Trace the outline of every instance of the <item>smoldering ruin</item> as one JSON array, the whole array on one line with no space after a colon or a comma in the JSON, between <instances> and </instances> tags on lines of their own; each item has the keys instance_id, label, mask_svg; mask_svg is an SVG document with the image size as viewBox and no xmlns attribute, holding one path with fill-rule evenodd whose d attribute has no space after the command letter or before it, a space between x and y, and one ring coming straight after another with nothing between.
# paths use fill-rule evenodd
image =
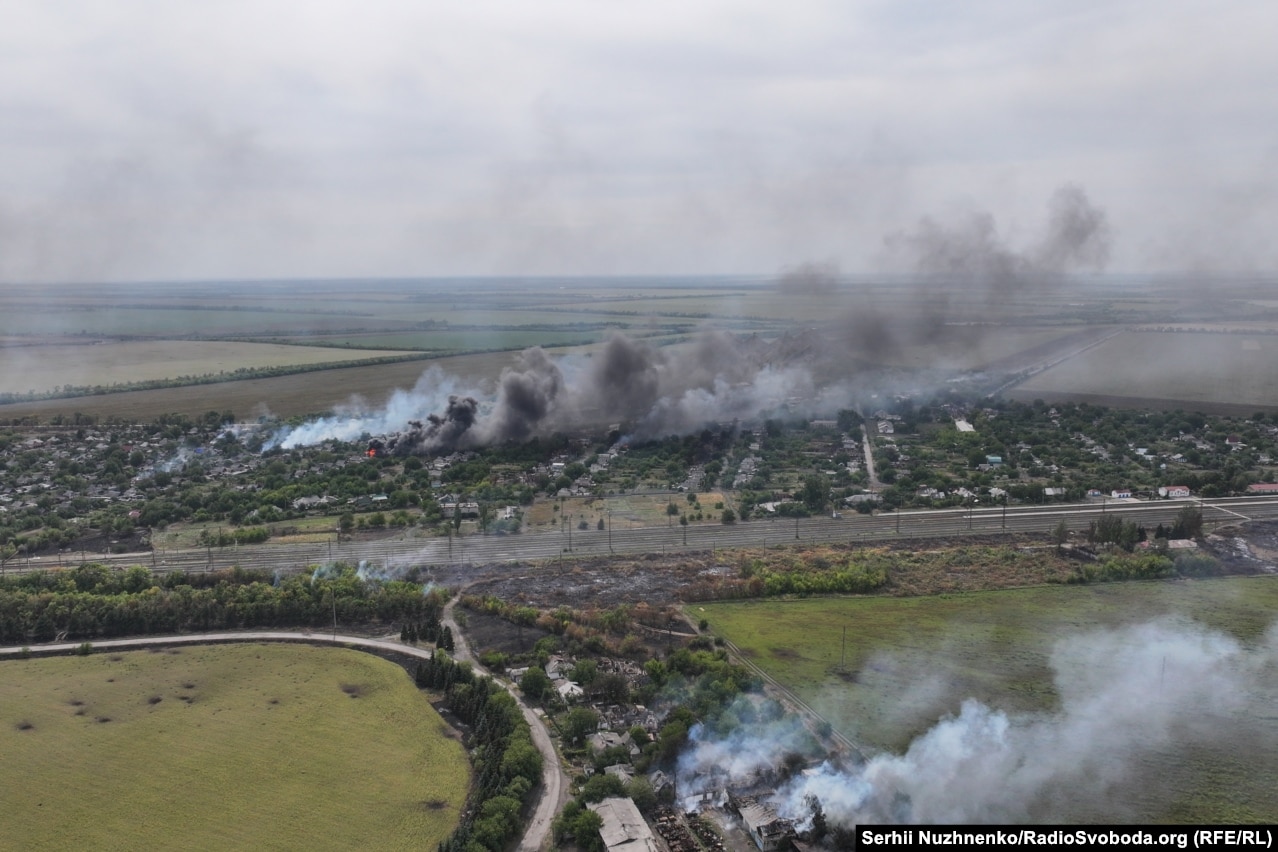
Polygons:
<instances>
[{"instance_id":1,"label":"smoldering ruin","mask_svg":"<svg viewBox=\"0 0 1278 852\"><path fill-rule=\"evenodd\" d=\"M779 822L767 824L801 833L811 827L814 800L831 827L868 823L1043 823L1137 819L1149 796L1157 794L1159 757L1191 750L1240 750L1271 738L1272 673L1278 662L1278 625L1249 645L1196 623L1178 619L1164 620L1075 636L1058 643L1050 657L1059 701L1054 713L1012 715L969 698L898 754L814 756L803 748L809 738L795 715L740 727L722 738L696 728L678 764L678 794L690 809L721 806L751 796L758 813L770 813Z\"/></svg>"}]
</instances>

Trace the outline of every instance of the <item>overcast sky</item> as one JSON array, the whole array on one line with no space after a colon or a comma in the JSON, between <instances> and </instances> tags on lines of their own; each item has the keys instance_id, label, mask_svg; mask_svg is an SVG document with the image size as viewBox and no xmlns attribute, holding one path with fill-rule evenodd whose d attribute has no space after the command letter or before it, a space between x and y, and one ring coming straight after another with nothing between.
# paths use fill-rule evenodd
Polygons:
<instances>
[{"instance_id":1,"label":"overcast sky","mask_svg":"<svg viewBox=\"0 0 1278 852\"><path fill-rule=\"evenodd\" d=\"M987 210L1008 246L1031 245L1043 228L1052 191L1073 182L1107 215L1114 234L1110 270L1278 270L1278 5L1257 0L1042 0L881 0L681 2L429 0L204 0L0 0L0 279L10 281L388 275L774 272L807 261L833 262L849 273L886 265L885 238L916 227L924 215L942 223Z\"/></svg>"}]
</instances>

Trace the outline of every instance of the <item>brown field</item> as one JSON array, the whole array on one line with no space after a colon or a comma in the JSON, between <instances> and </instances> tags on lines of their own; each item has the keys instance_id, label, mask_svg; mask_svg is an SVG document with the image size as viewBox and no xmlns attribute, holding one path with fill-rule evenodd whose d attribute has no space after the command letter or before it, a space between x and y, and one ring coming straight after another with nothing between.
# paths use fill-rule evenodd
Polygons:
<instances>
[{"instance_id":1,"label":"brown field","mask_svg":"<svg viewBox=\"0 0 1278 852\"><path fill-rule=\"evenodd\" d=\"M374 349L353 349L222 341L98 341L77 345L26 346L6 349L4 355L7 369L0 376L0 393L48 392L65 385L90 386L214 375L246 368L312 365L330 362L352 361L403 354Z\"/></svg>"},{"instance_id":2,"label":"brown field","mask_svg":"<svg viewBox=\"0 0 1278 852\"><path fill-rule=\"evenodd\" d=\"M359 395L374 406L382 404L395 389L411 388L426 369L433 365L475 384L498 377L502 368L512 363L516 353L502 352L469 355L385 365L333 369L265 379L249 380L0 405L0 420L33 416L47 419L58 414L68 415L78 412L104 419L119 418L141 423L167 413L184 413L195 417L211 410L232 411L238 419L251 419L268 413L284 417L324 412Z\"/></svg>"},{"instance_id":3,"label":"brown field","mask_svg":"<svg viewBox=\"0 0 1278 852\"><path fill-rule=\"evenodd\" d=\"M1021 384L1009 395L1023 399L1071 398L1114 404L1125 399L1131 405L1218 410L1222 405L1246 412L1278 406L1278 336L1263 335L1136 332L1120 335Z\"/></svg>"}]
</instances>

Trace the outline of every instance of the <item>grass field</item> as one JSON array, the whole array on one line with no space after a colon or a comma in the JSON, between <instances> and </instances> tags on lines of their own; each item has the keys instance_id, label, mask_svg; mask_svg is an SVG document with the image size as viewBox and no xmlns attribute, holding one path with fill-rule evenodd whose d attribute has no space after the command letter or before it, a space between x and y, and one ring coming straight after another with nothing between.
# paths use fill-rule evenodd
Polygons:
<instances>
[{"instance_id":1,"label":"grass field","mask_svg":"<svg viewBox=\"0 0 1278 852\"><path fill-rule=\"evenodd\" d=\"M518 353L497 352L380 365L343 368L260 379L247 380L22 403L0 406L0 418L47 417L78 412L106 419L117 417L133 422L145 422L165 413L183 413L197 417L208 411L231 411L241 420L253 419L268 412L281 417L325 412L357 395L373 406L381 406L394 390L412 388L423 372L433 365L476 385L497 378L503 367L513 364Z\"/></svg>"},{"instance_id":2,"label":"grass field","mask_svg":"<svg viewBox=\"0 0 1278 852\"><path fill-rule=\"evenodd\" d=\"M1 847L17 849L383 849L434 848L456 825L470 779L462 745L399 666L361 652L290 645L226 645L0 663L0 811L4 812Z\"/></svg>"},{"instance_id":3,"label":"grass field","mask_svg":"<svg viewBox=\"0 0 1278 852\"><path fill-rule=\"evenodd\" d=\"M824 714L836 728L871 748L898 752L970 697L1020 718L1061 709L1049 658L1055 645L1068 637L1174 616L1191 620L1250 645L1261 643L1278 610L1278 578L1264 577L1181 582L1042 587L1004 591L907 598L849 598L702 604L688 608L693 619L707 618L712 631L733 641L747 657ZM1135 770L1135 808L1151 819L1272 821L1278 818L1278 800L1271 793L1278 780L1278 715L1271 710L1278 695L1278 672L1271 663L1257 669L1252 687L1260 698L1222 751L1156 750L1143 756Z\"/></svg>"},{"instance_id":4,"label":"grass field","mask_svg":"<svg viewBox=\"0 0 1278 852\"><path fill-rule=\"evenodd\" d=\"M401 353L375 349L330 348L224 341L155 341L133 342L106 341L91 344L12 347L3 352L7 368L0 376L0 393L49 392L62 385L88 386L171 379L230 373L242 368L297 366L378 358Z\"/></svg>"},{"instance_id":5,"label":"grass field","mask_svg":"<svg viewBox=\"0 0 1278 852\"><path fill-rule=\"evenodd\" d=\"M1017 397L1057 397L1081 394L1146 401L1172 400L1191 408L1198 404L1228 404L1272 409L1278 399L1278 336L1256 335L1137 332L1120 335L1074 358L1030 378L1014 390Z\"/></svg>"},{"instance_id":6,"label":"grass field","mask_svg":"<svg viewBox=\"0 0 1278 852\"><path fill-rule=\"evenodd\" d=\"M462 352L470 350L511 349L571 343L584 344L602 339L606 332L566 328L561 330L489 329L459 330L419 330L400 332L336 335L309 338L299 337L289 341L296 343L315 343L346 347L370 347L383 349L449 351Z\"/></svg>"}]
</instances>

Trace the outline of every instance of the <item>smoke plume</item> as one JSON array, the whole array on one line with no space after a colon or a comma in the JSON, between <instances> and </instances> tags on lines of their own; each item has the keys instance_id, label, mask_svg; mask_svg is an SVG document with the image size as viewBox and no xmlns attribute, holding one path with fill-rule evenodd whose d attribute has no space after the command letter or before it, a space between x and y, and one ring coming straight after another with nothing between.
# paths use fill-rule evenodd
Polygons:
<instances>
[{"instance_id":1,"label":"smoke plume","mask_svg":"<svg viewBox=\"0 0 1278 852\"><path fill-rule=\"evenodd\" d=\"M837 264L830 262L806 262L784 271L776 283L778 291L787 295L812 296L829 296L835 294L839 279L839 270Z\"/></svg>"},{"instance_id":2,"label":"smoke plume","mask_svg":"<svg viewBox=\"0 0 1278 852\"><path fill-rule=\"evenodd\" d=\"M989 297L1001 299L1039 290L1056 281L1065 273L1080 270L1101 271L1109 260L1111 234L1106 213L1091 204L1084 190L1075 184L1066 184L1056 190L1048 203L1048 221L1044 235L1037 245L1022 251L1014 250L999 236L992 215L984 211L973 212L953 225L943 225L929 217L922 219L912 232L893 235L886 240L888 247L901 253L916 272L931 277L954 279L985 291Z\"/></svg>"},{"instance_id":3,"label":"smoke plume","mask_svg":"<svg viewBox=\"0 0 1278 852\"><path fill-rule=\"evenodd\" d=\"M843 357L878 363L891 362L921 345L943 344L957 351L977 347L982 339L978 326L1002 315L1006 308L1056 290L1078 272L1103 270L1109 258L1112 236L1106 212L1092 204L1082 187L1065 183L1048 199L1046 223L1037 242L1017 250L1001 235L992 214L978 210L947 222L924 216L912 230L886 236L883 263L911 277L897 281L890 311L880 304L858 304L844 311L831 344Z\"/></svg>"},{"instance_id":4,"label":"smoke plume","mask_svg":"<svg viewBox=\"0 0 1278 852\"><path fill-rule=\"evenodd\" d=\"M796 775L772 794L772 803L779 815L803 823L811 814L804 797L817 796L831 825L849 826L864 822L933 823L974 823L1076 821L1083 810L1103 819L1148 817L1122 809L1138 808L1129 792L1136 765L1149 754L1178 755L1190 748L1239 748L1246 736L1267 736L1256 728L1272 698L1261 694L1278 661L1278 630L1272 629L1259 647L1245 648L1228 636L1182 621L1163 621L1079 636L1058 643L1051 656L1060 708L1051 713L1011 715L969 699L955 716L947 717L914 741L903 754L881 754L850 770L829 763ZM726 741L693 736L693 746L679 759L680 792L704 789L710 778L748 786L765 768L778 766L793 746L793 729L777 724L738 730Z\"/></svg>"},{"instance_id":5,"label":"smoke plume","mask_svg":"<svg viewBox=\"0 0 1278 852\"><path fill-rule=\"evenodd\" d=\"M595 356L553 359L541 348L525 349L514 364L504 369L492 390L466 386L434 367L426 371L411 391L396 391L383 408L372 408L358 398L332 415L277 434L266 446L289 448L334 440L354 441L366 436L387 435L380 448L395 455L442 453L535 437L587 424L623 423L638 438L687 433L711 423L761 416L799 399L810 400L815 394L812 379L801 366L773 367L766 346L717 332L703 332L688 346L662 349L620 334L610 337Z\"/></svg>"}]
</instances>

